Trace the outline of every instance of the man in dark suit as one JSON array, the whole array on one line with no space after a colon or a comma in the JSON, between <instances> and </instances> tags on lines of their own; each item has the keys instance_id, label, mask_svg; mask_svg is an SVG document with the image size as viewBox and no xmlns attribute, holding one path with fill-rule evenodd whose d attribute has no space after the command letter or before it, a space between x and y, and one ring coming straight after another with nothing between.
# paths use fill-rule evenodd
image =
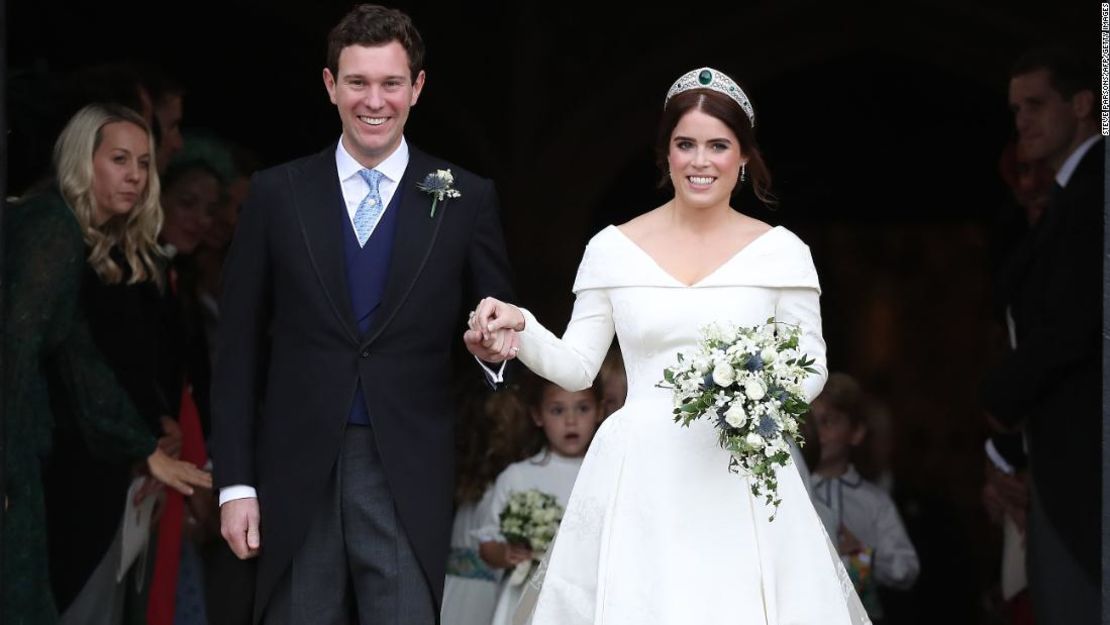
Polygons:
<instances>
[{"instance_id":1,"label":"man in dark suit","mask_svg":"<svg viewBox=\"0 0 1110 625\"><path fill-rule=\"evenodd\" d=\"M1101 498L1101 327L1104 143L1099 136L1095 92L1097 73L1066 49L1048 48L1027 53L1012 70L1009 96L1021 146L1029 157L1042 160L1054 171L1055 185L1048 208L1016 250L1000 276L1000 290L1006 304L1013 348L984 384L984 397L991 421L1000 429L1020 428L1024 433L1032 479L1027 540L1030 588L1038 625L1098 623L1100 600L1100 515L1097 503Z\"/></svg>"},{"instance_id":2,"label":"man in dark suit","mask_svg":"<svg viewBox=\"0 0 1110 625\"><path fill-rule=\"evenodd\" d=\"M424 85L423 43L407 15L376 5L359 5L330 32L324 83L342 121L342 137L322 152L257 174L251 184L226 267L213 389L214 465L221 502L222 534L240 558L259 556L253 621L271 623L423 625L438 621L452 516L454 411L449 395L452 348L465 315L463 305L489 293L510 295L509 273L493 183L409 146L403 135L404 124Z\"/></svg>"}]
</instances>

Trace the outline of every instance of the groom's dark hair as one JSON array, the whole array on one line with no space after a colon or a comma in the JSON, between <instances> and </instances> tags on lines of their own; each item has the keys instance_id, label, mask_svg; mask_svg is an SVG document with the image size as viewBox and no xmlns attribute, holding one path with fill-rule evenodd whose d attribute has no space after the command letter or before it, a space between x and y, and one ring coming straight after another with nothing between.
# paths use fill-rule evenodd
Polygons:
<instances>
[{"instance_id":1,"label":"groom's dark hair","mask_svg":"<svg viewBox=\"0 0 1110 625\"><path fill-rule=\"evenodd\" d=\"M1077 93L1085 90L1098 93L1097 79L1099 72L1092 62L1073 48L1061 43L1028 50L1016 61L1010 72L1011 78L1043 70L1047 71L1051 86L1065 99L1070 99Z\"/></svg>"},{"instance_id":2,"label":"groom's dark hair","mask_svg":"<svg viewBox=\"0 0 1110 625\"><path fill-rule=\"evenodd\" d=\"M411 73L410 80L414 81L423 68L425 49L420 35L409 16L398 10L371 4L360 4L350 11L343 18L330 32L328 37L327 66L334 77L338 78L338 64L341 51L351 45L372 46L382 46L394 41L400 43L407 53Z\"/></svg>"}]
</instances>

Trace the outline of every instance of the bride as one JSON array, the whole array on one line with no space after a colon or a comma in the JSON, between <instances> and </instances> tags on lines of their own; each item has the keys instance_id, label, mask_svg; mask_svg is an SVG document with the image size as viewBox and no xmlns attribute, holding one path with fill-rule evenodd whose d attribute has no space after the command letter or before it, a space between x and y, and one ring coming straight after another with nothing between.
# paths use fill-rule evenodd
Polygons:
<instances>
[{"instance_id":1,"label":"bride","mask_svg":"<svg viewBox=\"0 0 1110 625\"><path fill-rule=\"evenodd\" d=\"M466 342L473 354L486 359L516 356L534 372L572 391L589 387L616 332L629 378L627 404L602 423L581 468L533 607L523 601L517 617L531 609L532 625L720 625L729 624L840 625L870 623L794 467L789 464L778 473L780 504L774 519L763 499L753 496L746 477L728 472L728 454L718 446L716 430L704 419L683 428L673 422L671 392L656 386L679 352L693 352L703 327L716 321L755 326L772 317L802 327L800 350L815 359L818 373L804 382L805 398L812 401L824 384L826 368L819 307L819 282L807 246L791 232L744 215L729 206L734 191L750 176L757 197L767 202L770 176L754 137L754 110L745 93L727 75L705 67L679 77L666 96L657 144L657 162L674 191L673 200L622 225L605 227L587 245L573 289L577 297L572 318L561 339L543 327L529 311L491 298L482 300L472 316Z\"/></svg>"}]
</instances>

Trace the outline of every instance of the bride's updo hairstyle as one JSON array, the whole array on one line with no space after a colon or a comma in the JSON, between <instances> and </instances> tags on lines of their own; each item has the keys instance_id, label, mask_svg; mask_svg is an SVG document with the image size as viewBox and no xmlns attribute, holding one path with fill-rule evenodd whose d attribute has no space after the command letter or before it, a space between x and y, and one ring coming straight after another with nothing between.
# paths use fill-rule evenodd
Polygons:
<instances>
[{"instance_id":1,"label":"bride's updo hairstyle","mask_svg":"<svg viewBox=\"0 0 1110 625\"><path fill-rule=\"evenodd\" d=\"M770 192L771 176L760 151L754 133L754 109L743 90L729 76L710 68L699 68L685 74L676 81L668 92L658 130L656 145L656 163L662 175L660 188L671 184L668 163L668 156L671 138L675 128L684 115L693 110L698 110L719 120L731 129L738 139L741 153L747 160L745 171L733 191L734 195L742 186L745 178L750 179L757 198L765 204L775 204L775 198Z\"/></svg>"}]
</instances>

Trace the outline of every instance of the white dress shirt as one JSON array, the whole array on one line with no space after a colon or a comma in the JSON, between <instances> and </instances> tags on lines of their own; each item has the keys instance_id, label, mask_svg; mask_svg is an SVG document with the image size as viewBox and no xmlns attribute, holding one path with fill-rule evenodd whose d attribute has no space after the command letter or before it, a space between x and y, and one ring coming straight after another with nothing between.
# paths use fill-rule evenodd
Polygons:
<instances>
[{"instance_id":1,"label":"white dress shirt","mask_svg":"<svg viewBox=\"0 0 1110 625\"><path fill-rule=\"evenodd\" d=\"M1057 173L1055 179L1057 183L1062 188L1066 187L1071 177L1079 163L1094 143L1100 139L1100 135L1096 134L1090 137L1081 144L1063 163Z\"/></svg>"},{"instance_id":2,"label":"white dress shirt","mask_svg":"<svg viewBox=\"0 0 1110 625\"><path fill-rule=\"evenodd\" d=\"M346 149L341 138L337 143L335 155L337 170L343 197L353 229L355 213L371 189L359 172L366 168L356 160ZM379 185L379 195L383 206L387 209L407 168L409 160L409 149L403 135L399 146L384 160L373 168L383 175Z\"/></svg>"}]
</instances>

